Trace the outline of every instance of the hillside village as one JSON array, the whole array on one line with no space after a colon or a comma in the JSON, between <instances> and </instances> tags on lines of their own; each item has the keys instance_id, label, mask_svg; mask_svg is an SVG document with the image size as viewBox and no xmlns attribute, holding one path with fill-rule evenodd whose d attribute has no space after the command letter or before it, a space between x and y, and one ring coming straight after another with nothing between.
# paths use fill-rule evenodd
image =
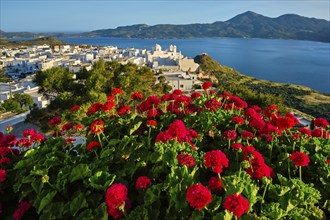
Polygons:
<instances>
[{"instance_id":1,"label":"hillside village","mask_svg":"<svg viewBox=\"0 0 330 220\"><path fill-rule=\"evenodd\" d=\"M17 93L23 93L31 95L36 105L40 108L46 107L49 102L37 92L39 88L32 82L33 75L39 71L44 71L56 67L64 67L75 73L84 69L88 71L92 69L94 63L101 59L105 61L116 61L122 64L132 63L138 66L148 66L153 69L157 78L156 83L160 80L165 80L173 89L180 89L184 91L191 91L195 84L199 85L203 82L197 80L198 75L194 74L198 71L199 66L194 60L183 55L178 51L176 45L170 45L168 49L162 50L161 46L157 44L151 50L131 48L127 49L121 49L114 46L96 47L84 45L65 45L51 46L45 44L12 49L6 48L0 49L0 69L4 68L5 74L12 77L14 81L10 83L0 83L0 102L10 98L11 95Z\"/></svg>"}]
</instances>

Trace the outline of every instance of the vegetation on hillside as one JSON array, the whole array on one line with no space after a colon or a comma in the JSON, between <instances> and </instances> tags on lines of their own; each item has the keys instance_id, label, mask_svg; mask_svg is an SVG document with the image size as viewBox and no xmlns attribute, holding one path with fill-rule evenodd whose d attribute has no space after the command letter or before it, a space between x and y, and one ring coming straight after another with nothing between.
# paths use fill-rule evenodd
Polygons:
<instances>
[{"instance_id":1,"label":"vegetation on hillside","mask_svg":"<svg viewBox=\"0 0 330 220\"><path fill-rule=\"evenodd\" d=\"M250 103L259 105L263 107L273 103L279 106L282 111L286 111L286 107L298 110L314 117L323 117L330 120L330 95L320 93L307 87L303 86L281 83L277 83L264 80L259 80L242 74L232 68L221 65L206 54L195 56L195 62L200 64L201 69L205 75L214 76L218 81L216 84L220 89L228 91L240 96Z\"/></svg>"},{"instance_id":2,"label":"vegetation on hillside","mask_svg":"<svg viewBox=\"0 0 330 220\"><path fill-rule=\"evenodd\" d=\"M31 40L27 40L11 41L1 38L0 39L0 47L12 47L29 46L38 45L42 45L46 44L51 46L60 45L64 45L68 44L64 42L51 37L40 37L42 38L38 38Z\"/></svg>"},{"instance_id":3,"label":"vegetation on hillside","mask_svg":"<svg viewBox=\"0 0 330 220\"><path fill-rule=\"evenodd\" d=\"M129 63L125 65L119 63L115 61L111 62L106 62L99 60L93 67L91 71L83 70L75 74L64 68L60 67L53 68L36 74L34 81L40 88L39 92L46 96L51 102L49 106L45 109L41 109L35 108L28 117L26 121L33 123L37 122L43 130L47 130L48 126L47 122L49 118L55 115L60 115L74 105L80 105L84 108L94 102L105 102L112 88L120 87L124 91L122 95L124 100L128 100L131 94L136 91L140 91L144 97L151 95L158 95L162 93L167 92L171 89L167 84L161 83L155 85L156 80L151 69L147 67L138 67L137 65Z\"/></svg>"}]
</instances>

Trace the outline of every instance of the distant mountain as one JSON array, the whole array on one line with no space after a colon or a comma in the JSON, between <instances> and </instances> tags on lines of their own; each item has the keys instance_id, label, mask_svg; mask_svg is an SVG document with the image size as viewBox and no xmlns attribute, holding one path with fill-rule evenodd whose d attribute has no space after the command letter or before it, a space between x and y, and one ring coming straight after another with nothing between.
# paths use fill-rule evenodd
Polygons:
<instances>
[{"instance_id":1,"label":"distant mountain","mask_svg":"<svg viewBox=\"0 0 330 220\"><path fill-rule=\"evenodd\" d=\"M224 22L218 21L211 24L194 24L180 25L162 24L150 26L145 24L139 24L128 26L123 26L112 29L107 29L97 30L85 33L68 35L69 34L47 33L13 32L6 32L0 31L0 38L36 37L44 36L61 37L111 37L134 38L189 38L224 37L247 38L286 39L292 39L330 42L330 21L322 19L309 18L293 14L288 14L273 18L268 17L249 11L232 18Z\"/></svg>"},{"instance_id":2,"label":"distant mountain","mask_svg":"<svg viewBox=\"0 0 330 220\"><path fill-rule=\"evenodd\" d=\"M211 24L199 24L177 25L166 24L150 26L144 24L140 24L129 26L124 26L113 29L107 29L97 30L77 35L75 36L94 37L113 37L136 38L192 38L215 37L226 37L249 38L273 38L294 39L330 42L330 22L322 19L309 18L292 14L288 14L275 18L271 18L249 11L242 14L240 14L225 22L215 22Z\"/></svg>"},{"instance_id":3,"label":"distant mountain","mask_svg":"<svg viewBox=\"0 0 330 220\"><path fill-rule=\"evenodd\" d=\"M5 47L11 47L24 46L41 45L45 44L53 46L58 45L63 45L68 44L64 42L51 37L40 37L42 38L38 38L31 40L26 40L14 41L10 41L6 39L0 38L0 48Z\"/></svg>"}]
</instances>

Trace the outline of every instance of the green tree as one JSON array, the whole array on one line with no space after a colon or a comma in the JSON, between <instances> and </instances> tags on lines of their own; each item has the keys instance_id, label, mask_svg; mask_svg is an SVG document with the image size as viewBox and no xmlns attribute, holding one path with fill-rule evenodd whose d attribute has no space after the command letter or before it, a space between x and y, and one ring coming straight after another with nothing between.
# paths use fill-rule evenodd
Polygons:
<instances>
[{"instance_id":1,"label":"green tree","mask_svg":"<svg viewBox=\"0 0 330 220\"><path fill-rule=\"evenodd\" d=\"M24 111L23 110L21 107L20 103L13 98L12 98L5 100L2 106L4 108L8 111L14 112L17 113Z\"/></svg>"},{"instance_id":2,"label":"green tree","mask_svg":"<svg viewBox=\"0 0 330 220\"><path fill-rule=\"evenodd\" d=\"M49 98L53 98L57 96L57 95L66 91L71 91L74 86L74 73L62 67L56 67L51 69L37 73L34 79L34 82L40 87L39 92L40 92L44 95Z\"/></svg>"},{"instance_id":3,"label":"green tree","mask_svg":"<svg viewBox=\"0 0 330 220\"><path fill-rule=\"evenodd\" d=\"M21 94L17 93L15 94L14 95L14 99L18 102L20 103L21 107L26 106L30 107L31 106L32 106L34 102L32 97L30 95L26 94Z\"/></svg>"}]
</instances>

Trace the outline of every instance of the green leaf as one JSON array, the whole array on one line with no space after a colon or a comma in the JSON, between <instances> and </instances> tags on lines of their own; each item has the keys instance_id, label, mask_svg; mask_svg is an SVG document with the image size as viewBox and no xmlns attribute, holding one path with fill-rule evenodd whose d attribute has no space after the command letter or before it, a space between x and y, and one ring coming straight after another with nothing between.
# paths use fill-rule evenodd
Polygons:
<instances>
[{"instance_id":1,"label":"green leaf","mask_svg":"<svg viewBox=\"0 0 330 220\"><path fill-rule=\"evenodd\" d=\"M57 193L56 191L52 191L50 192L43 198L42 199L39 206L37 210L37 213L40 214L43 209L49 204L51 203L54 197Z\"/></svg>"},{"instance_id":2,"label":"green leaf","mask_svg":"<svg viewBox=\"0 0 330 220\"><path fill-rule=\"evenodd\" d=\"M82 179L91 175L91 170L90 170L88 165L86 164L78 164L77 166L73 168L70 176L70 182L76 181L77 180Z\"/></svg>"},{"instance_id":3,"label":"green leaf","mask_svg":"<svg viewBox=\"0 0 330 220\"><path fill-rule=\"evenodd\" d=\"M44 184L41 180L41 179L39 180L34 180L31 184L31 185L36 193L39 194L40 194L41 191L44 185Z\"/></svg>"},{"instance_id":4,"label":"green leaf","mask_svg":"<svg viewBox=\"0 0 330 220\"><path fill-rule=\"evenodd\" d=\"M105 203L103 203L96 209L95 210L95 214L96 212L95 219L102 220L107 220L108 218L107 208Z\"/></svg>"},{"instance_id":5,"label":"green leaf","mask_svg":"<svg viewBox=\"0 0 330 220\"><path fill-rule=\"evenodd\" d=\"M73 216L75 216L79 210L81 210L83 208L88 207L88 203L87 203L84 193L80 193L78 196L73 199L70 203L70 211Z\"/></svg>"},{"instance_id":6,"label":"green leaf","mask_svg":"<svg viewBox=\"0 0 330 220\"><path fill-rule=\"evenodd\" d=\"M111 185L112 184L116 177L116 175L110 174L108 172L104 171L97 171L93 176L89 178L90 186L96 189L105 191L107 187Z\"/></svg>"},{"instance_id":7,"label":"green leaf","mask_svg":"<svg viewBox=\"0 0 330 220\"><path fill-rule=\"evenodd\" d=\"M100 156L101 159L108 157L112 154L113 154L113 153L115 150L115 148L111 148L103 150L102 149Z\"/></svg>"},{"instance_id":8,"label":"green leaf","mask_svg":"<svg viewBox=\"0 0 330 220\"><path fill-rule=\"evenodd\" d=\"M139 121L138 123L133 126L133 128L131 128L129 134L132 135L137 129L138 131L138 129L142 123L142 121Z\"/></svg>"}]
</instances>

